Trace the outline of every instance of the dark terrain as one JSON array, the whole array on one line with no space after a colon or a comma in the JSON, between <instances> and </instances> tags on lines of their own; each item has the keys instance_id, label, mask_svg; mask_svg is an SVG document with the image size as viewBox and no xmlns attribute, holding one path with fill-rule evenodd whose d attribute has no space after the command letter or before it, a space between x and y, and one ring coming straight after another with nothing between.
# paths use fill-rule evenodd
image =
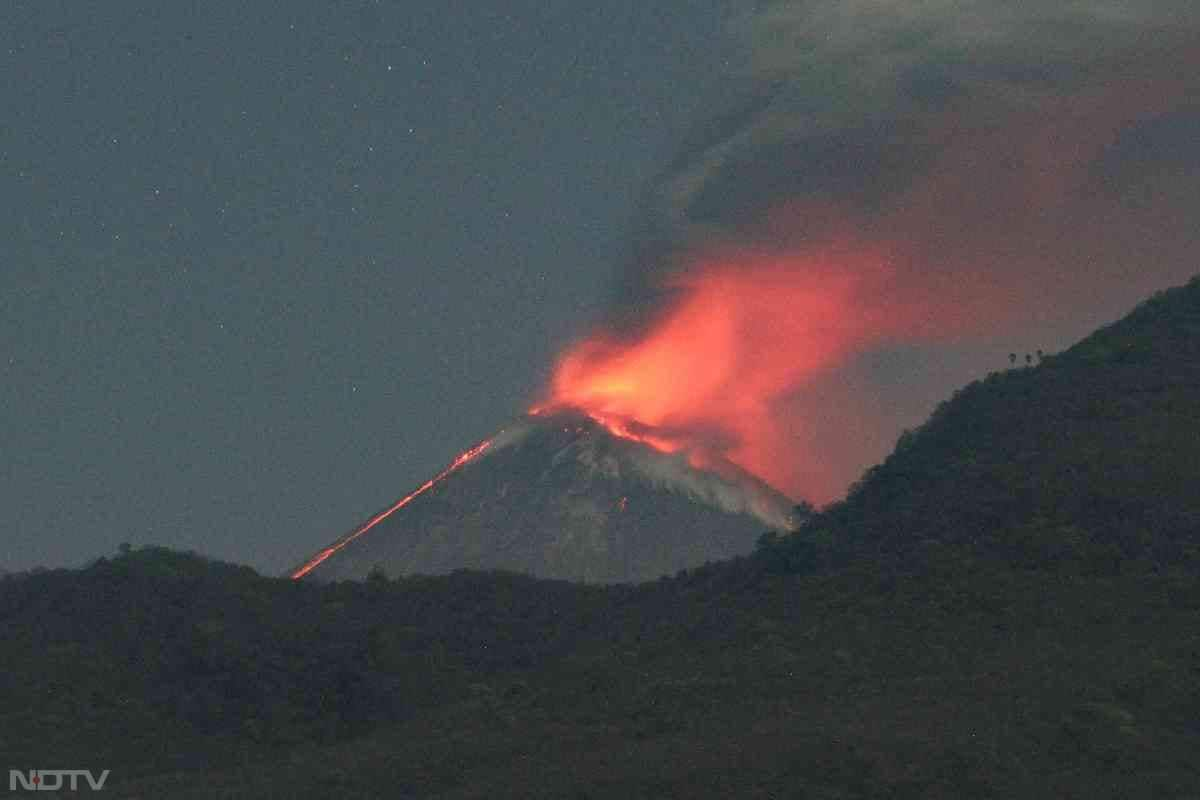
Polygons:
<instances>
[{"instance_id":1,"label":"dark terrain","mask_svg":"<svg viewBox=\"0 0 1200 800\"><path fill-rule=\"evenodd\" d=\"M838 503L811 518L795 534L764 534L754 555L688 570L647 584L594 587L484 571L320 585L263 577L251 570L157 548L132 549L84 568L9 575L0 582L0 768L111 768L107 797L738 798L1200 798L1200 326L1200 279L1154 298L1064 353L990 376L959 391Z\"/></svg>"}]
</instances>

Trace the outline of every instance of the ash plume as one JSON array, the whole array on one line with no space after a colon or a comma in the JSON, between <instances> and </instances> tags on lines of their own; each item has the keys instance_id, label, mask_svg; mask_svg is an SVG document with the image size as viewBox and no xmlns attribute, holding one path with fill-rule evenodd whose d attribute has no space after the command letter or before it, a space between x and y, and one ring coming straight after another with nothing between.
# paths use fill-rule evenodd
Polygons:
<instances>
[{"instance_id":1,"label":"ash plume","mask_svg":"<svg viewBox=\"0 0 1200 800\"><path fill-rule=\"evenodd\" d=\"M977 203L963 212L1000 211L1001 201L1034 202L1047 214L1097 191L1115 203L1127 198L1134 179L1122 162L1142 139L1193 133L1200 110L1196 67L1200 64L1200 7L1188 0L1079 0L1050 4L997 2L993 0L809 0L777 3L741 19L734 28L745 47L738 73L745 83L743 103L701 123L647 193L639 236L640 254L621 285L623 302L661 291L672 271L685 269L690 255L712 246L761 245L769 233L796 241L820 240L834 223L886 237L915 195L941 189L958 196L964 185L1007 193L981 209ZM1194 151L1181 163L1145 164L1146 169L1196 168ZM1008 146L964 160L962 150L1002 142ZM771 213L803 204L801 213L771 218ZM971 184L975 178L1002 179L1002 186Z\"/></svg>"},{"instance_id":2,"label":"ash plume","mask_svg":"<svg viewBox=\"0 0 1200 800\"><path fill-rule=\"evenodd\" d=\"M818 457L829 435L813 429L812 411L822 397L822 426L890 434L884 410L851 394L866 355L889 348L993 341L1017 333L1067 338L1080 315L1113 315L1155 289L1184 280L1196 271L1200 174L1200 6L1190 0L1070 0L1053 4L983 0L797 0L770 4L738 19L733 32L744 44L737 70L744 87L741 102L699 124L646 193L632 262L621 278L606 340L637 341L675 312L713 272L763 274L763 262L799 314L817 315L840 332L820 342L828 357L762 386L755 408L773 421L749 432L707 414L663 422L741 439L739 463L797 496L830 499L880 452L879 444L844 443L835 460ZM754 351L745 347L737 372L754 375ZM836 285L837 303L812 303L813 294ZM784 311L771 327L800 335ZM725 397L740 393L731 380L719 385ZM801 442L798 457L781 437Z\"/></svg>"}]
</instances>

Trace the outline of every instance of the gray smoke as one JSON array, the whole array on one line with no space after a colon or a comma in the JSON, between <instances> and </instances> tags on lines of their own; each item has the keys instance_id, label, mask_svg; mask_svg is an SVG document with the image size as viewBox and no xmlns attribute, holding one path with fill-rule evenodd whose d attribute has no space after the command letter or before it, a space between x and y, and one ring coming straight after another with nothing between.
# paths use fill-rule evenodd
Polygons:
<instances>
[{"instance_id":1,"label":"gray smoke","mask_svg":"<svg viewBox=\"0 0 1200 800\"><path fill-rule=\"evenodd\" d=\"M738 72L745 84L741 103L699 124L647 193L635 261L621 283L619 305L637 311L662 301L666 277L688 266L697 253L717 247L818 242L846 225L884 240L897 236L897 224L930 224L904 212L914 193L937 191L929 182L943 179L953 191L965 182L1019 206L1029 202L1019 191L1041 176L1036 202L1069 207L1076 198L1052 195L1055 190L1102 190L1113 203L1129 199L1122 193L1142 190L1131 170L1195 168L1195 148L1182 155L1177 145L1196 129L1200 5L1192 0L1061 0L1051 3L984 0L790 0L741 16L733 32L744 44ZM999 139L1009 146L954 165L954 176L946 176L947 160L966 148L993 146ZM960 214L1004 214L1003 204L972 203ZM1165 143L1167 164L1130 164L1130 158L1152 158ZM802 209L781 223L769 215L789 205ZM981 220L968 217L957 226L970 236ZM1113 128L1112 136L1097 142L1095 125ZM1071 185L1055 185L1054 174Z\"/></svg>"},{"instance_id":2,"label":"gray smoke","mask_svg":"<svg viewBox=\"0 0 1200 800\"><path fill-rule=\"evenodd\" d=\"M917 423L939 397L990 368L1000 368L1010 347L1060 349L1158 289L1189 279L1200 260L1200 6L1196 0L790 0L752 7L733 26L742 45L740 100L698 124L645 194L633 259L620 281L611 324L634 338L666 309L688 271L719 259L724 268L738 269L740 253L775 255L818 291L832 261L849 271L880 260L838 254L880 253L889 270L856 300L861 340L846 347L841 362L771 402L795 454L764 478L799 497L832 499L866 466L886 454L901 427ZM933 374L928 358L942 359L935 379L914 378L916 368Z\"/></svg>"}]
</instances>

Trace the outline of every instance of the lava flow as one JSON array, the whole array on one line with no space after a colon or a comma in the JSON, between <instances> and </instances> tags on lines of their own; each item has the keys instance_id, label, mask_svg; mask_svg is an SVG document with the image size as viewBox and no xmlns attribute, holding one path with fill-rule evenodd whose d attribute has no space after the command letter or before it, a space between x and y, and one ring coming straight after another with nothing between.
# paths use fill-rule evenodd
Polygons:
<instances>
[{"instance_id":1,"label":"lava flow","mask_svg":"<svg viewBox=\"0 0 1200 800\"><path fill-rule=\"evenodd\" d=\"M795 487L786 458L800 458L803 454L787 453L790 422L777 412L776 403L812 377L893 332L906 316L896 304L883 302L890 272L885 260L864 247L838 247L816 254L730 256L701 264L671 283L671 305L639 335L630 339L603 328L569 349L557 363L546 398L532 410L536 414L570 407L582 411L616 435L638 440L664 451L685 453L694 465L702 467L724 460L731 461L784 491L810 491L810 487Z\"/></svg>"},{"instance_id":2,"label":"lava flow","mask_svg":"<svg viewBox=\"0 0 1200 800\"><path fill-rule=\"evenodd\" d=\"M334 554L369 531L381 522L425 492L433 487L465 464L479 456L492 445L493 439L487 439L461 454L445 469L388 508L374 516L354 531L318 553L302 566L290 574L290 578L296 579L302 578Z\"/></svg>"}]
</instances>

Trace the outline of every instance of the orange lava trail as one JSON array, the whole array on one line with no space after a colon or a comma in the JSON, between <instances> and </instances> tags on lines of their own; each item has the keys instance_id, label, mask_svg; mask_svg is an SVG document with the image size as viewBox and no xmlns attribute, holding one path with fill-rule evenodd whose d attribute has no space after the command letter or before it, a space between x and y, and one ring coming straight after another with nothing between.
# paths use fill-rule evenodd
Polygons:
<instances>
[{"instance_id":1,"label":"orange lava trail","mask_svg":"<svg viewBox=\"0 0 1200 800\"><path fill-rule=\"evenodd\" d=\"M334 554L367 532L420 495L440 482L463 465L477 457L490 447L493 441L489 438L461 454L445 469L412 492L385 510L376 515L350 534L332 545L320 551L311 559L289 576L295 581L302 578Z\"/></svg>"}]
</instances>

